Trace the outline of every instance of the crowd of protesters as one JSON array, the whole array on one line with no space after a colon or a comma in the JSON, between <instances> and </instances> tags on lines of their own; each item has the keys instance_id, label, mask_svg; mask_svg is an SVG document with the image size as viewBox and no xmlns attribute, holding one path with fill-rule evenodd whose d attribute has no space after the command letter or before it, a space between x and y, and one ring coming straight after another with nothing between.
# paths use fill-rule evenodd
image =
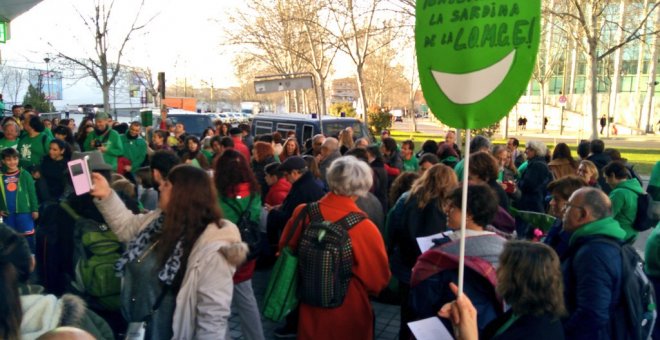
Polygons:
<instances>
[{"instance_id":1,"label":"crowd of protesters","mask_svg":"<svg viewBox=\"0 0 660 340\"><path fill-rule=\"evenodd\" d=\"M324 339L374 339L373 299L400 306L400 339L412 338L407 323L439 315L450 332L462 339L627 339L633 334L626 314L622 247L637 240L638 196L648 194L654 201L660 201L660 161L656 164L646 187L617 149L606 149L603 140L582 141L575 158L568 145L559 142L551 153L541 141L527 141L523 150L515 137L498 146L483 136L473 138L469 156L462 153L453 130L441 141L427 140L417 152L413 140L398 142L384 130L379 141L354 138L351 127L334 136L317 135L304 142L292 131L250 137L247 123L234 127L219 122L199 136L188 134L183 123L169 124L165 112L157 129L135 122L119 124L103 111L77 125L72 119L45 122L32 109L15 106L1 124L0 153L2 165L0 247L0 339L26 339L79 332L101 339L121 338L138 330L148 339L229 339L228 318L232 311L238 314L244 339L266 339L252 281L254 270L269 270L285 246L295 250L303 244L311 210L326 221L339 223L352 216L347 232L351 253L350 280L338 306L320 307L303 299L274 333L277 338ZM84 223L105 227L117 243L109 264L116 280L95 272L81 274L79 247L85 246ZM89 194L75 195L66 165L71 159L88 159L93 186ZM660 288L660 233L656 227L647 241L645 271L653 284ZM466 237L465 293L457 298L459 238ZM96 296L89 280L119 283L113 296ZM523 218L520 212L548 214L553 222L546 229ZM258 224L261 241L251 244L241 227ZM464 171L468 171L467 206L462 205ZM433 245L424 248L417 238L433 236ZM465 235L460 232L462 208L467 211Z\"/></svg>"}]
</instances>

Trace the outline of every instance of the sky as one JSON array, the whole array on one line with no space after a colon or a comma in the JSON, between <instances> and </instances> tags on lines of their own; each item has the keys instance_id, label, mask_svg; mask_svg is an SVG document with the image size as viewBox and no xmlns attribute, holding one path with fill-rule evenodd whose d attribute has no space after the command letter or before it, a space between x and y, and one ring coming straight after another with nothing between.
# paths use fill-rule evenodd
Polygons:
<instances>
[{"instance_id":1,"label":"sky","mask_svg":"<svg viewBox=\"0 0 660 340\"><path fill-rule=\"evenodd\" d=\"M239 48L223 44L223 32L228 25L228 18L231 13L242 8L244 1L210 0L145 0L145 4L137 23L150 21L146 28L134 34L128 44L122 59L122 64L151 68L153 72L165 71L168 84L185 79L194 86L208 86L212 83L217 88L239 85L233 70L232 60ZM60 51L68 55L83 56L86 51L93 51L94 43L92 36L83 24L80 14L89 16L93 14L93 0L44 0L11 22L11 39L4 45L0 45L3 61L14 66L46 69L44 57L53 57ZM111 36L124 36L122 29L127 29L134 18L139 4L138 0L115 0ZM353 73L349 59L344 56L338 58L335 67L337 77L349 76ZM57 67L56 63L51 63L50 68Z\"/></svg>"}]
</instances>

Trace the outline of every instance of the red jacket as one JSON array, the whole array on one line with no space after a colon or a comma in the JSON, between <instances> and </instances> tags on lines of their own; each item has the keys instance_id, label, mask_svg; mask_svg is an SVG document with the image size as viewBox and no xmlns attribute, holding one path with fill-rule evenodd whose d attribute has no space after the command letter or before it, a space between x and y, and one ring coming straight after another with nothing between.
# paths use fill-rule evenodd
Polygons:
<instances>
[{"instance_id":1,"label":"red jacket","mask_svg":"<svg viewBox=\"0 0 660 340\"><path fill-rule=\"evenodd\" d=\"M291 188L291 183L284 178L280 178L274 185L270 187L265 199L264 202L269 205L274 206L282 204L289 192Z\"/></svg>"},{"instance_id":2,"label":"red jacket","mask_svg":"<svg viewBox=\"0 0 660 340\"><path fill-rule=\"evenodd\" d=\"M234 149L242 154L248 162L249 162L251 158L249 149L248 148L243 142L241 137L231 137L234 143Z\"/></svg>"},{"instance_id":3,"label":"red jacket","mask_svg":"<svg viewBox=\"0 0 660 340\"><path fill-rule=\"evenodd\" d=\"M388 284L390 277L388 258L382 236L376 226L370 220L366 219L349 229L353 252L353 274L343 304L335 308L321 308L300 303L300 309L298 329L298 339L330 340L341 339L374 339L373 328L374 316L369 297L377 295ZM350 212L362 212L351 198L329 193L319 201L320 209L324 219L334 221L340 219ZM295 221L297 216L306 205L302 204L296 208L291 218L284 229L279 244L280 250L284 247L288 233ZM293 249L297 247L302 228L297 228L289 244Z\"/></svg>"}]
</instances>

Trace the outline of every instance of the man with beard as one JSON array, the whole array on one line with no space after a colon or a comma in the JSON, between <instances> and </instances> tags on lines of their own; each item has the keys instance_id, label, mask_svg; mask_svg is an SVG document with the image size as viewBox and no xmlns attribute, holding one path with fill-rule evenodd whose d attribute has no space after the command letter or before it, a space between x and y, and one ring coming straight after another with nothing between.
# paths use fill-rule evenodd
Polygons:
<instances>
[{"instance_id":1,"label":"man with beard","mask_svg":"<svg viewBox=\"0 0 660 340\"><path fill-rule=\"evenodd\" d=\"M124 134L120 136L124 150L124 156L130 161L130 165L125 165L124 167L126 172L135 173L141 166L146 158L147 150L147 142L140 136L141 126L140 122L135 121L130 124L128 131Z\"/></svg>"},{"instance_id":2,"label":"man with beard","mask_svg":"<svg viewBox=\"0 0 660 340\"><path fill-rule=\"evenodd\" d=\"M88 134L87 138L85 139L83 151L90 151L99 150L103 155L104 161L112 167L113 171L117 171L117 163L118 157L123 156L124 152L123 144L119 133L110 127L111 118L109 114L105 112L98 112L95 116L95 122L94 131Z\"/></svg>"}]
</instances>

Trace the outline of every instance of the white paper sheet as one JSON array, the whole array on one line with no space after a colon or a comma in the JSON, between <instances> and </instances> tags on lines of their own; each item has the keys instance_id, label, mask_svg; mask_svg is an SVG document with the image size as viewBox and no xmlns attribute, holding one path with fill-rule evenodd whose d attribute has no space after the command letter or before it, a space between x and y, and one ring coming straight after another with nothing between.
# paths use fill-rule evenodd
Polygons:
<instances>
[{"instance_id":1,"label":"white paper sheet","mask_svg":"<svg viewBox=\"0 0 660 340\"><path fill-rule=\"evenodd\" d=\"M408 326L416 338L418 340L453 340L452 336L444 325L438 317L432 317L425 319L408 323Z\"/></svg>"},{"instance_id":2,"label":"white paper sheet","mask_svg":"<svg viewBox=\"0 0 660 340\"><path fill-rule=\"evenodd\" d=\"M433 239L437 239L446 237L444 233L440 233L436 234L423 237L420 237L416 238L417 243L421 253L423 253L428 250L434 246Z\"/></svg>"}]
</instances>

